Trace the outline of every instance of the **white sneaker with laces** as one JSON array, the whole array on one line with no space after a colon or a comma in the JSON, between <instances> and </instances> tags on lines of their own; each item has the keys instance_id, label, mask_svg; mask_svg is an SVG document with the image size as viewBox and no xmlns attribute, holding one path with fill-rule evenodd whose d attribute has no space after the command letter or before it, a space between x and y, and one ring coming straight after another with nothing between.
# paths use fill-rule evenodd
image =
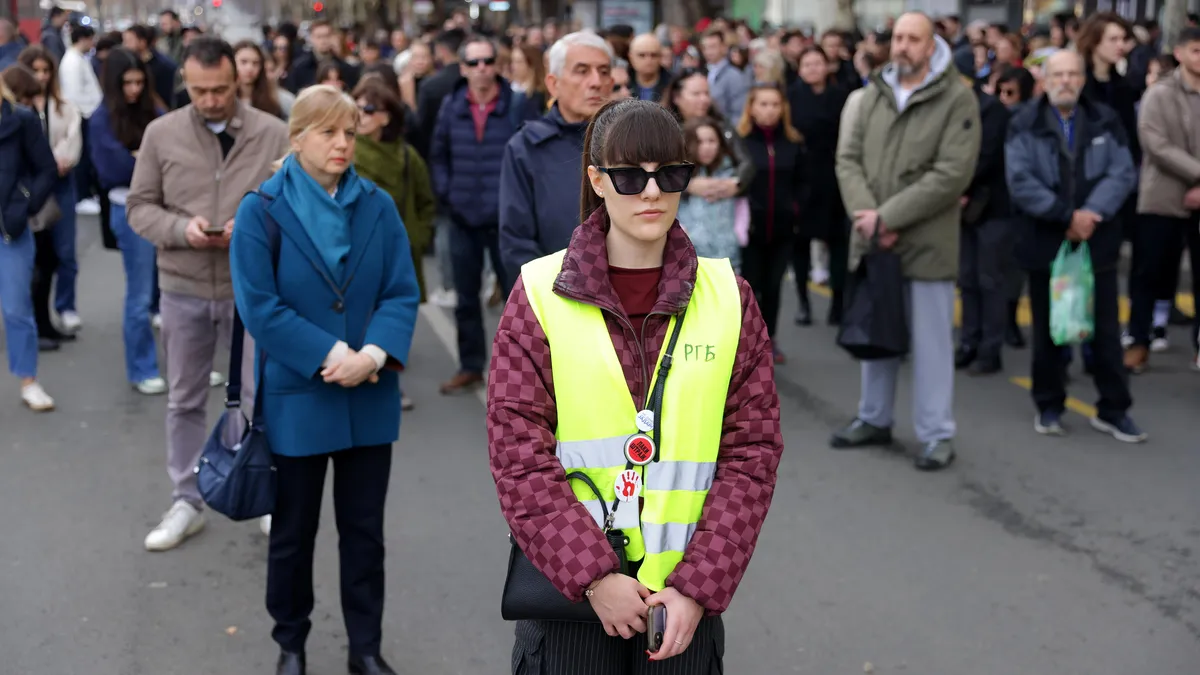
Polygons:
<instances>
[{"instance_id":1,"label":"white sneaker with laces","mask_svg":"<svg viewBox=\"0 0 1200 675\"><path fill-rule=\"evenodd\" d=\"M457 296L456 291L444 289L436 289L430 296L429 301L436 306L449 309L454 309L457 305Z\"/></svg>"},{"instance_id":2,"label":"white sneaker with laces","mask_svg":"<svg viewBox=\"0 0 1200 675\"><path fill-rule=\"evenodd\" d=\"M78 313L74 311L65 311L59 315L61 326L63 331L69 333L76 333L82 326L82 321Z\"/></svg>"},{"instance_id":3,"label":"white sneaker with laces","mask_svg":"<svg viewBox=\"0 0 1200 675\"><path fill-rule=\"evenodd\" d=\"M54 410L55 406L55 402L45 391L39 383L34 382L22 387L21 395L23 403L31 410L35 412L46 412Z\"/></svg>"},{"instance_id":4,"label":"white sneaker with laces","mask_svg":"<svg viewBox=\"0 0 1200 675\"><path fill-rule=\"evenodd\" d=\"M154 329L162 329L162 319L161 314L151 314L151 324Z\"/></svg>"},{"instance_id":5,"label":"white sneaker with laces","mask_svg":"<svg viewBox=\"0 0 1200 675\"><path fill-rule=\"evenodd\" d=\"M220 387L226 384L225 375L217 371L212 371L210 374L210 387Z\"/></svg>"},{"instance_id":6,"label":"white sneaker with laces","mask_svg":"<svg viewBox=\"0 0 1200 675\"><path fill-rule=\"evenodd\" d=\"M160 523L145 538L144 547L149 551L164 551L172 549L179 545L186 539L194 535L203 529L205 525L204 517L196 508L181 499L175 502L169 511L165 513Z\"/></svg>"},{"instance_id":7,"label":"white sneaker with laces","mask_svg":"<svg viewBox=\"0 0 1200 675\"><path fill-rule=\"evenodd\" d=\"M135 389L141 394L150 396L155 395L160 395L166 393L167 389L167 384L162 377L152 377L135 384Z\"/></svg>"},{"instance_id":8,"label":"white sneaker with laces","mask_svg":"<svg viewBox=\"0 0 1200 675\"><path fill-rule=\"evenodd\" d=\"M270 536L272 521L272 515L267 515L262 517L261 517L259 523L262 534L269 537Z\"/></svg>"}]
</instances>

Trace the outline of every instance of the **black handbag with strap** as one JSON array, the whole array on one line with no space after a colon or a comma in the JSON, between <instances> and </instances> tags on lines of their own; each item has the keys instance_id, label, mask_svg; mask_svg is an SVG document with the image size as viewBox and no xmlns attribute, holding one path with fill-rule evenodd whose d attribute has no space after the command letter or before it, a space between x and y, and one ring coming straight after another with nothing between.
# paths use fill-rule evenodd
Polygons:
<instances>
[{"instance_id":1,"label":"black handbag with strap","mask_svg":"<svg viewBox=\"0 0 1200 675\"><path fill-rule=\"evenodd\" d=\"M598 623L599 619L589 601L571 602L528 559L510 532L511 548L506 578L501 601L502 619L510 621L530 620ZM625 548L630 538L621 530L611 528L621 501L619 497L607 507L596 483L583 472L575 471L566 475L567 481L580 480L585 482L600 502L604 524L603 531L619 560L619 574L632 575ZM655 462L661 443L662 401L666 378L671 366L674 349L678 340L686 311L678 316L662 358L649 403L654 413L653 431L656 451ZM626 461L625 471L634 468L633 462Z\"/></svg>"}]
</instances>

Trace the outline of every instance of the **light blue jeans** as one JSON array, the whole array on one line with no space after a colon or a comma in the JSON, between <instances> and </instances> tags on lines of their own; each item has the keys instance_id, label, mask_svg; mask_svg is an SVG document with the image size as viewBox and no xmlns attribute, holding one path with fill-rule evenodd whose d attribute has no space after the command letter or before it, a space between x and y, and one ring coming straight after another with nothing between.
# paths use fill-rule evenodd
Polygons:
<instances>
[{"instance_id":1,"label":"light blue jeans","mask_svg":"<svg viewBox=\"0 0 1200 675\"><path fill-rule=\"evenodd\" d=\"M110 226L117 240L122 257L126 280L123 325L123 333L127 374L129 381L134 384L159 376L156 345L150 318L150 310L156 269L155 260L156 250L154 246L131 229L126 219L126 207L114 202L111 206Z\"/></svg>"},{"instance_id":2,"label":"light blue jeans","mask_svg":"<svg viewBox=\"0 0 1200 675\"><path fill-rule=\"evenodd\" d=\"M67 176L60 178L55 187L54 196L62 212L62 216L50 231L59 263L56 271L54 308L60 314L76 310L76 283L78 268L76 247L77 227L77 219L74 206L77 202L76 193L75 172L70 172Z\"/></svg>"},{"instance_id":3,"label":"light blue jeans","mask_svg":"<svg viewBox=\"0 0 1200 675\"><path fill-rule=\"evenodd\" d=\"M0 241L0 311L3 315L10 373L20 378L33 378L37 376L38 354L38 338L31 293L35 254L34 234L26 230L21 236L10 242Z\"/></svg>"}]
</instances>

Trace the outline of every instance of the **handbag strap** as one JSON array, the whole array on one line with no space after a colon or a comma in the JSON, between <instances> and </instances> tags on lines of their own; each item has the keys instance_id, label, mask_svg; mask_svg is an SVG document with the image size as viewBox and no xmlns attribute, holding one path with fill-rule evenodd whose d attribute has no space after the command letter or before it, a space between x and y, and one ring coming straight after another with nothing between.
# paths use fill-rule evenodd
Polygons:
<instances>
[{"instance_id":1,"label":"handbag strap","mask_svg":"<svg viewBox=\"0 0 1200 675\"><path fill-rule=\"evenodd\" d=\"M235 306L233 327L231 334L230 371L226 385L225 407L227 410L240 409L241 405L242 381L242 365L244 356L245 328L239 313ZM256 363L257 385L255 392L253 418L251 423L255 426L259 426L262 421L262 407L265 373L265 357Z\"/></svg>"}]
</instances>

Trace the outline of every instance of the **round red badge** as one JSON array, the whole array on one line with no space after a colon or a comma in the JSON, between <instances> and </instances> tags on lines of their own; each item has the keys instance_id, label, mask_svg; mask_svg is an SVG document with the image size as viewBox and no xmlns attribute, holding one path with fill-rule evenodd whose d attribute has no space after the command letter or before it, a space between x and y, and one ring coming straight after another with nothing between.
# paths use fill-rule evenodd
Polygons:
<instances>
[{"instance_id":1,"label":"round red badge","mask_svg":"<svg viewBox=\"0 0 1200 675\"><path fill-rule=\"evenodd\" d=\"M624 449L624 453L628 461L634 465L639 466L643 466L652 462L655 454L655 445L653 440L645 434L639 433L629 437L625 443Z\"/></svg>"}]
</instances>

